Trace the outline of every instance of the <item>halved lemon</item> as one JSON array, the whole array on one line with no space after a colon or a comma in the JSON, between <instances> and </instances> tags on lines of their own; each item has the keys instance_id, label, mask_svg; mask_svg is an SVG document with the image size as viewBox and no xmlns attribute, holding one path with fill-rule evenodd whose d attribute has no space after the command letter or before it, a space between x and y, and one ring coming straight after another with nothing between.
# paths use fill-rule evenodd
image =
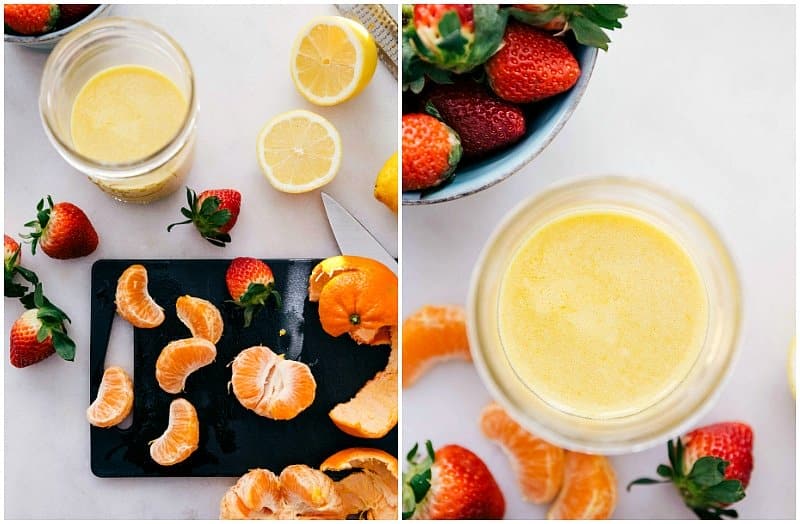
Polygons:
<instances>
[{"instance_id":1,"label":"halved lemon","mask_svg":"<svg viewBox=\"0 0 800 524\"><path fill-rule=\"evenodd\" d=\"M338 132L330 122L321 116L306 110L294 110L276 116L265 125L258 136L257 145L257 155L260 166L265 176L276 189L289 193L302 193L321 187L331 181L336 175L340 167L342 153L341 140Z\"/></svg>"},{"instance_id":2,"label":"halved lemon","mask_svg":"<svg viewBox=\"0 0 800 524\"><path fill-rule=\"evenodd\" d=\"M298 91L312 103L325 106L335 105L350 99L362 91L370 81L376 68L377 60L377 47L372 37L363 26L352 20L337 16L323 16L314 19L298 34L292 49L290 63L291 76Z\"/></svg>"}]
</instances>

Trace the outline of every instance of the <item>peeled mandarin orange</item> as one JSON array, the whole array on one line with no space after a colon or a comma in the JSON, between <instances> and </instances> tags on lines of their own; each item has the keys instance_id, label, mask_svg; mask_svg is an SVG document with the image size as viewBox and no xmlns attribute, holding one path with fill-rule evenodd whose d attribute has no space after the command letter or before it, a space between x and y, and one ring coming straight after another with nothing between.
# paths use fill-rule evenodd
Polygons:
<instances>
[{"instance_id":1,"label":"peeled mandarin orange","mask_svg":"<svg viewBox=\"0 0 800 524\"><path fill-rule=\"evenodd\" d=\"M304 465L293 465L285 468L279 477L267 469L254 469L242 476L224 495L220 504L220 519L278 519L282 520L303 519L339 519L343 517L342 502L331 479L321 472Z\"/></svg>"},{"instance_id":2,"label":"peeled mandarin orange","mask_svg":"<svg viewBox=\"0 0 800 524\"><path fill-rule=\"evenodd\" d=\"M463 307L450 305L426 305L404 320L402 328L403 332L403 387L409 387L435 363L454 359L471 360L466 328L466 316Z\"/></svg>"},{"instance_id":3,"label":"peeled mandarin orange","mask_svg":"<svg viewBox=\"0 0 800 524\"><path fill-rule=\"evenodd\" d=\"M499 444L509 457L525 500L538 504L551 502L557 495L562 483L564 472L564 450L545 441L529 433L512 419L507 414L497 403L490 403L483 411L480 418L480 426L485 436Z\"/></svg>"},{"instance_id":4,"label":"peeled mandarin orange","mask_svg":"<svg viewBox=\"0 0 800 524\"><path fill-rule=\"evenodd\" d=\"M281 487L286 507L284 518L291 519L312 517L337 519L341 518L343 510L342 501L332 480L322 472L305 465L292 465L285 468L280 475Z\"/></svg>"},{"instance_id":5,"label":"peeled mandarin orange","mask_svg":"<svg viewBox=\"0 0 800 524\"><path fill-rule=\"evenodd\" d=\"M316 383L308 366L303 363L285 359L264 346L255 346L244 350L233 361L231 383L235 396L244 407L264 417L279 420L292 419L312 404L315 397Z\"/></svg>"},{"instance_id":6,"label":"peeled mandarin orange","mask_svg":"<svg viewBox=\"0 0 800 524\"><path fill-rule=\"evenodd\" d=\"M118 314L133 325L140 328L153 328L158 326L164 321L165 317L163 310L150 296L147 288L148 282L148 275L144 266L137 264L127 267L118 280L116 291L115 300Z\"/></svg>"},{"instance_id":7,"label":"peeled mandarin orange","mask_svg":"<svg viewBox=\"0 0 800 524\"><path fill-rule=\"evenodd\" d=\"M214 344L218 342L222 335L223 329L223 320L220 311L209 301L187 295L178 298L176 304L176 310L179 320L186 325L189 329L193 337L199 337L208 340Z\"/></svg>"},{"instance_id":8,"label":"peeled mandarin orange","mask_svg":"<svg viewBox=\"0 0 800 524\"><path fill-rule=\"evenodd\" d=\"M134 396L133 389L133 383L130 377L124 369L115 366L105 369L96 398L85 412L90 424L102 428L114 426L123 421L129 414L132 408Z\"/></svg>"},{"instance_id":9,"label":"peeled mandarin orange","mask_svg":"<svg viewBox=\"0 0 800 524\"><path fill-rule=\"evenodd\" d=\"M380 438L384 436L397 424L398 418L397 400L398 394L398 381L396 365L397 361L397 349L393 346L386 369L379 372L361 388L351 400L337 405L329 412L329 416L338 428L349 435L365 438Z\"/></svg>"},{"instance_id":10,"label":"peeled mandarin orange","mask_svg":"<svg viewBox=\"0 0 800 524\"><path fill-rule=\"evenodd\" d=\"M188 376L195 371L213 362L217 354L215 345L204 338L192 337L171 342L163 348L156 362L156 379L162 389L169 393L176 394L183 391Z\"/></svg>"},{"instance_id":11,"label":"peeled mandarin orange","mask_svg":"<svg viewBox=\"0 0 800 524\"><path fill-rule=\"evenodd\" d=\"M254 469L239 478L235 485L228 489L220 504L220 519L237 520L269 519L276 518L281 512L283 508L283 499L281 491L279 478L269 470L263 469Z\"/></svg>"},{"instance_id":12,"label":"peeled mandarin orange","mask_svg":"<svg viewBox=\"0 0 800 524\"><path fill-rule=\"evenodd\" d=\"M397 485L398 465L397 458L381 450L368 448L349 448L336 453L324 461L320 467L321 471L340 471L356 470L335 484L342 499L345 515L374 520L397 520Z\"/></svg>"},{"instance_id":13,"label":"peeled mandarin orange","mask_svg":"<svg viewBox=\"0 0 800 524\"><path fill-rule=\"evenodd\" d=\"M565 455L565 465L563 486L557 498L548 510L547 518L557 520L596 520L609 519L612 515L616 505L617 493L615 473L608 459L604 456L583 454L575 452L567 451Z\"/></svg>"},{"instance_id":14,"label":"peeled mandarin orange","mask_svg":"<svg viewBox=\"0 0 800 524\"><path fill-rule=\"evenodd\" d=\"M188 401L179 397L170 404L168 427L162 435L150 443L150 456L157 463L164 466L174 465L187 459L199 447L199 423L195 407Z\"/></svg>"}]
</instances>

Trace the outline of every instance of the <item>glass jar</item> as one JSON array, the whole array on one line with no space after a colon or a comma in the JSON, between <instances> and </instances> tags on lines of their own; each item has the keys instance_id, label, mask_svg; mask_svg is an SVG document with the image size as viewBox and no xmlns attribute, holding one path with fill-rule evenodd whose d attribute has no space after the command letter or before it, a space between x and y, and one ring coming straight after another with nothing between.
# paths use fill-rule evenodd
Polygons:
<instances>
[{"instance_id":1,"label":"glass jar","mask_svg":"<svg viewBox=\"0 0 800 524\"><path fill-rule=\"evenodd\" d=\"M690 204L660 188L638 180L619 177L583 178L556 186L527 200L506 216L485 246L472 275L468 306L468 328L472 356L481 378L492 396L521 424L537 435L553 443L572 450L602 454L617 454L635 452L663 442L688 430L714 401L731 369L735 357L741 316L740 291L737 275L729 253L714 228ZM625 213L649 222L674 239L686 252L695 265L706 292L708 304L708 319L705 337L697 359L681 382L652 405L635 413L612 418L587 418L565 412L546 402L525 385L512 368L501 342L498 318L501 282L518 249L541 226L566 215L599 211Z\"/></svg>"},{"instance_id":2,"label":"glass jar","mask_svg":"<svg viewBox=\"0 0 800 524\"><path fill-rule=\"evenodd\" d=\"M192 164L196 131L197 106L193 69L182 49L171 37L158 28L144 21L120 17L111 17L91 22L67 35L55 48L46 62L41 83L39 103L40 113L47 136L61 156L71 165L83 173L102 190L121 201L139 203L148 203L168 195L183 185ZM144 158L124 163L104 163L87 157L76 150L71 135L71 120L73 104L82 87L98 73L113 66L136 65L148 67L162 74L174 83L186 99L188 108L182 124L175 136L156 152Z\"/></svg>"}]
</instances>

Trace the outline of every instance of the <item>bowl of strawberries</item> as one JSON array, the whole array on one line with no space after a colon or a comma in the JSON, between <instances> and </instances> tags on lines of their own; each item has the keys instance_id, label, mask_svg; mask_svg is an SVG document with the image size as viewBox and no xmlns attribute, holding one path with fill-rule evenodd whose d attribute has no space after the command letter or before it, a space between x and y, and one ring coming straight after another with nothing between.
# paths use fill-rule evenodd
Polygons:
<instances>
[{"instance_id":1,"label":"bowl of strawberries","mask_svg":"<svg viewBox=\"0 0 800 524\"><path fill-rule=\"evenodd\" d=\"M403 203L408 205L436 203L452 200L481 191L512 175L542 152L561 130L575 109L587 87L599 49L607 50L610 40L605 31L621 27L620 19L626 17L626 7L618 4L522 4L518 5L468 4L416 4L403 6L402 62L403 72L402 165Z\"/></svg>"},{"instance_id":2,"label":"bowl of strawberries","mask_svg":"<svg viewBox=\"0 0 800 524\"><path fill-rule=\"evenodd\" d=\"M50 50L67 34L76 28L94 19L107 14L112 4L4 4L4 41L42 50Z\"/></svg>"}]
</instances>

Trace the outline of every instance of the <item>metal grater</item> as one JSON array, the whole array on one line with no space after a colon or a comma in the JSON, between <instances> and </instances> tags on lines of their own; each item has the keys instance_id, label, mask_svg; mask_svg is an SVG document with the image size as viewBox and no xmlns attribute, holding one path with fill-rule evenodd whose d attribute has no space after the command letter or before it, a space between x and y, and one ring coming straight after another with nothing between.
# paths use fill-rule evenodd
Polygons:
<instances>
[{"instance_id":1,"label":"metal grater","mask_svg":"<svg viewBox=\"0 0 800 524\"><path fill-rule=\"evenodd\" d=\"M334 4L341 14L362 24L375 39L379 52L380 59L396 79L398 78L398 23L385 7L379 4Z\"/></svg>"}]
</instances>

